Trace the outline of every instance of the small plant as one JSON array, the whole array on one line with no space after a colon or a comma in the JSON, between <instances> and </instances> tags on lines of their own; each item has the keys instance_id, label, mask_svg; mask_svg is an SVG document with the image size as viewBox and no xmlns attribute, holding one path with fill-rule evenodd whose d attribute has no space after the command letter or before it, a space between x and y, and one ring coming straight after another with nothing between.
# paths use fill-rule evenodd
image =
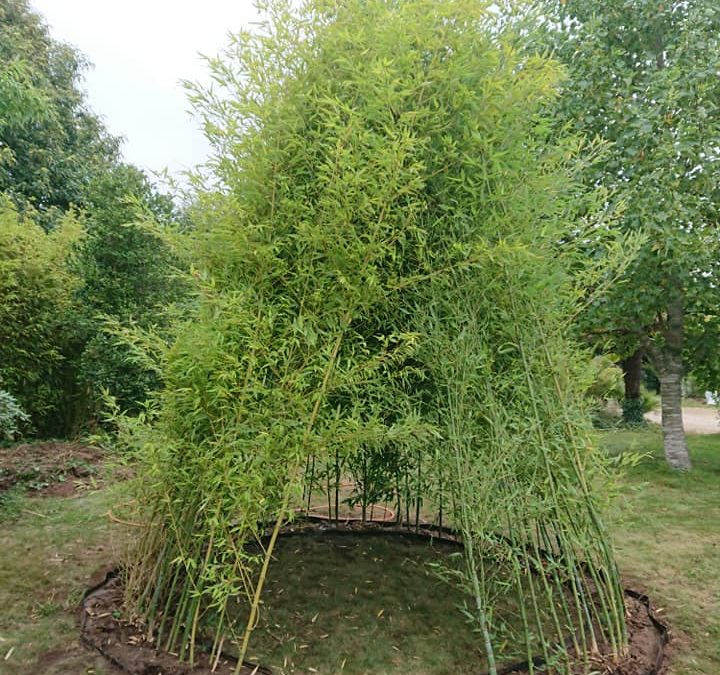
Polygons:
<instances>
[{"instance_id":1,"label":"small plant","mask_svg":"<svg viewBox=\"0 0 720 675\"><path fill-rule=\"evenodd\" d=\"M0 389L0 440L11 441L15 440L20 433L22 426L30 422L29 417L20 406L16 399L9 393Z\"/></svg>"},{"instance_id":2,"label":"small plant","mask_svg":"<svg viewBox=\"0 0 720 675\"><path fill-rule=\"evenodd\" d=\"M615 363L614 359L608 355L594 357L590 365L592 380L587 389L587 395L593 400L599 403L604 404L611 400L622 400L624 395L623 378L623 372Z\"/></svg>"},{"instance_id":3,"label":"small plant","mask_svg":"<svg viewBox=\"0 0 720 675\"><path fill-rule=\"evenodd\" d=\"M660 401L660 396L641 386L640 397L636 399L627 399L623 400L623 426L630 428L638 428L646 425L646 421L644 415L657 409Z\"/></svg>"}]
</instances>

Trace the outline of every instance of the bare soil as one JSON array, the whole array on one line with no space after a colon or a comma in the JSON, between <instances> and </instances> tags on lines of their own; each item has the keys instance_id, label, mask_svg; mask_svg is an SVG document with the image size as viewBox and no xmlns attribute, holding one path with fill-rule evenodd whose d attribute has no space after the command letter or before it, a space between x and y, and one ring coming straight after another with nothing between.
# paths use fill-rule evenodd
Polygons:
<instances>
[{"instance_id":1,"label":"bare soil","mask_svg":"<svg viewBox=\"0 0 720 675\"><path fill-rule=\"evenodd\" d=\"M82 629L82 638L85 643L103 655L115 666L120 668L122 672L134 675L209 675L213 672L217 675L233 675L237 662L229 658L221 658L214 672L208 658L204 653L197 656L198 664L194 667L179 661L176 656L162 651L157 651L152 643L148 641L145 632L138 625L120 619L123 601L123 589L119 578L110 573L107 580L87 596L83 604ZM269 675L270 671L253 664L247 664L241 671L241 675Z\"/></svg>"},{"instance_id":2,"label":"bare soil","mask_svg":"<svg viewBox=\"0 0 720 675\"><path fill-rule=\"evenodd\" d=\"M660 675L665 672L666 667L665 648L667 641L667 627L655 615L646 596L634 597L626 591L627 623L630 641L628 653L613 672L619 675Z\"/></svg>"},{"instance_id":3,"label":"bare soil","mask_svg":"<svg viewBox=\"0 0 720 675\"><path fill-rule=\"evenodd\" d=\"M23 486L31 495L66 497L86 488L90 485L96 486L100 481L100 467L104 458L104 452L98 448L81 444L51 441L23 444L12 447L0 449L0 493L16 486Z\"/></svg>"},{"instance_id":4,"label":"bare soil","mask_svg":"<svg viewBox=\"0 0 720 675\"><path fill-rule=\"evenodd\" d=\"M126 673L110 663L107 658L97 652L91 652L79 645L75 645L65 650L56 650L45 653L37 665L32 670L22 671L23 675L72 675L126 675Z\"/></svg>"}]
</instances>

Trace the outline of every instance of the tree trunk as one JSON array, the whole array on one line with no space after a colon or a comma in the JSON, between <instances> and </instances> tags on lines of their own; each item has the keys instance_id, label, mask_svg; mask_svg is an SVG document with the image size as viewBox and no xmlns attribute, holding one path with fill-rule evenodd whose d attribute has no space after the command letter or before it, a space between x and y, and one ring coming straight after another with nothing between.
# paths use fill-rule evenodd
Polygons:
<instances>
[{"instance_id":1,"label":"tree trunk","mask_svg":"<svg viewBox=\"0 0 720 675\"><path fill-rule=\"evenodd\" d=\"M644 424L643 409L643 404L641 396L642 352L640 348L635 353L621 361L621 366L623 371L624 385L624 398L622 406L623 410L623 422L626 426L635 427L640 426Z\"/></svg>"},{"instance_id":2,"label":"tree trunk","mask_svg":"<svg viewBox=\"0 0 720 675\"><path fill-rule=\"evenodd\" d=\"M683 337L684 319L684 311L681 297L675 297L668 302L666 327L664 331L665 343L659 360L660 374L663 436L665 457L672 468L680 470L689 470L691 466L682 418Z\"/></svg>"}]
</instances>

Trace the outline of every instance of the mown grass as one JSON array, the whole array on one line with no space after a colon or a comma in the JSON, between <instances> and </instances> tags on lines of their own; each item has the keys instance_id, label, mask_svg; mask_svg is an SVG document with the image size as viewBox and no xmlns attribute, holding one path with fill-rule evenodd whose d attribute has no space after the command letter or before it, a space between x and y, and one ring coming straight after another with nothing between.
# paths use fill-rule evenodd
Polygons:
<instances>
[{"instance_id":1,"label":"mown grass","mask_svg":"<svg viewBox=\"0 0 720 675\"><path fill-rule=\"evenodd\" d=\"M624 490L618 506L619 518L615 528L615 541L622 574L628 582L648 592L671 626L671 673L675 675L718 675L720 671L720 435L687 436L694 469L688 473L679 473L668 469L662 454L662 436L659 428L652 426L646 430L601 432L598 436L599 443L610 453L637 452L647 455L636 467L629 469L623 481Z\"/></svg>"},{"instance_id":2,"label":"mown grass","mask_svg":"<svg viewBox=\"0 0 720 675\"><path fill-rule=\"evenodd\" d=\"M117 559L124 540L122 528L114 526L106 516L110 504L114 501L121 486L68 498L30 498L14 493L11 503L6 503L0 522L0 673L7 675L63 673L104 675L115 672L98 657L80 648L78 627L79 603L91 577L103 566Z\"/></svg>"},{"instance_id":3,"label":"mown grass","mask_svg":"<svg viewBox=\"0 0 720 675\"><path fill-rule=\"evenodd\" d=\"M253 656L267 650L274 665L287 672L313 667L320 673L353 672L439 673L450 662L460 673L458 654L478 653L461 615L453 611L456 601L413 555L402 553L396 561L392 553L369 547L361 565L354 557L346 562L344 586L322 578L333 573L328 564L295 569L301 581L278 594L284 586L282 572L276 572L264 604L263 623L252 646ZM694 468L688 475L667 470L662 454L662 437L657 427L638 431L598 432L598 441L609 453L638 452L648 455L625 475L615 528L615 539L621 571L629 584L647 591L672 627L672 675L718 675L720 671L720 435L688 437ZM120 485L70 498L28 498L14 492L6 501L4 519L0 519L0 671L1 675L115 673L100 658L78 648L77 605L90 578L100 567L118 558L128 534L109 520L105 513L124 488ZM414 578L427 593L417 593L417 586L407 585Z\"/></svg>"}]
</instances>

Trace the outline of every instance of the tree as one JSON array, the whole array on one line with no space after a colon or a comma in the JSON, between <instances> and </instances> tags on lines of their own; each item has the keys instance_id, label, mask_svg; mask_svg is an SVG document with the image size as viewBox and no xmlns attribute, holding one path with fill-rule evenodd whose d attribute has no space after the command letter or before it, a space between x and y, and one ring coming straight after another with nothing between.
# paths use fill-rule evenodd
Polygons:
<instances>
[{"instance_id":1,"label":"tree","mask_svg":"<svg viewBox=\"0 0 720 675\"><path fill-rule=\"evenodd\" d=\"M133 409L157 383L157 379L133 361L131 353L104 329L106 320L121 326L136 324L144 327L163 322L164 307L178 296L179 285L171 279L171 257L166 246L138 222L152 218L166 225L174 213L171 200L158 194L141 171L120 161L119 140L109 135L99 118L87 106L79 84L88 61L73 48L52 38L41 16L34 12L26 0L4 0L0 5L0 193L15 203L16 219L26 213L34 237L36 223L49 230L60 225L73 207L80 211L86 235L66 252L72 260L76 283L67 286L72 292L72 301L62 310L70 313L53 348L58 350L46 363L62 362L64 371L62 384L50 377L42 386L61 386L51 398L48 390L43 394L42 415L32 403L27 407L38 421L37 430L69 435L97 415L103 388L108 388L124 408ZM20 379L28 362L9 360L7 365ZM13 250L12 256L27 254L29 267L35 266L32 247ZM18 316L13 328L21 333L22 317ZM65 402L61 411L51 400ZM38 375L34 370L26 375L31 381Z\"/></svg>"},{"instance_id":2,"label":"tree","mask_svg":"<svg viewBox=\"0 0 720 675\"><path fill-rule=\"evenodd\" d=\"M30 206L36 211L35 218L46 227L52 226L71 205L83 206L87 199L87 191L93 177L105 171L118 160L119 140L108 133L100 119L87 108L84 95L79 86L83 71L87 68L87 62L75 49L52 38L41 17L32 10L27 0L4 0L0 5L0 191L10 195L20 210Z\"/></svg>"},{"instance_id":3,"label":"tree","mask_svg":"<svg viewBox=\"0 0 720 675\"><path fill-rule=\"evenodd\" d=\"M75 328L78 353L77 376L82 395L85 416L94 416L102 406L103 391L107 390L123 409L135 411L151 390L160 385L153 372L134 361L127 345L107 330L106 323L147 329L154 326L160 328L166 326L168 305L182 298L184 287L182 280L174 273L176 262L168 247L144 225L150 220L161 227L169 224L175 213L171 199L158 193L150 184L143 172L132 166L118 164L93 179L87 190L85 236L77 249L74 263L81 283L76 292L77 310Z\"/></svg>"},{"instance_id":4,"label":"tree","mask_svg":"<svg viewBox=\"0 0 720 675\"><path fill-rule=\"evenodd\" d=\"M545 15L557 17L551 31L553 45L569 71L558 110L561 120L589 138L601 137L612 144L602 160L594 163L585 174L588 185L603 185L614 194L607 208L620 212L616 220L624 231L646 231L648 240L622 281L599 299L585 316L583 330L596 337L613 337L615 351L623 355L626 386L625 414L631 418L642 414L639 386L642 358L650 359L660 375L665 456L674 469L689 469L691 465L681 419L682 380L687 364L708 376L717 372L717 325L720 312L718 209L720 193L720 78L720 7L712 0L667 1L570 0L545 4Z\"/></svg>"}]
</instances>

